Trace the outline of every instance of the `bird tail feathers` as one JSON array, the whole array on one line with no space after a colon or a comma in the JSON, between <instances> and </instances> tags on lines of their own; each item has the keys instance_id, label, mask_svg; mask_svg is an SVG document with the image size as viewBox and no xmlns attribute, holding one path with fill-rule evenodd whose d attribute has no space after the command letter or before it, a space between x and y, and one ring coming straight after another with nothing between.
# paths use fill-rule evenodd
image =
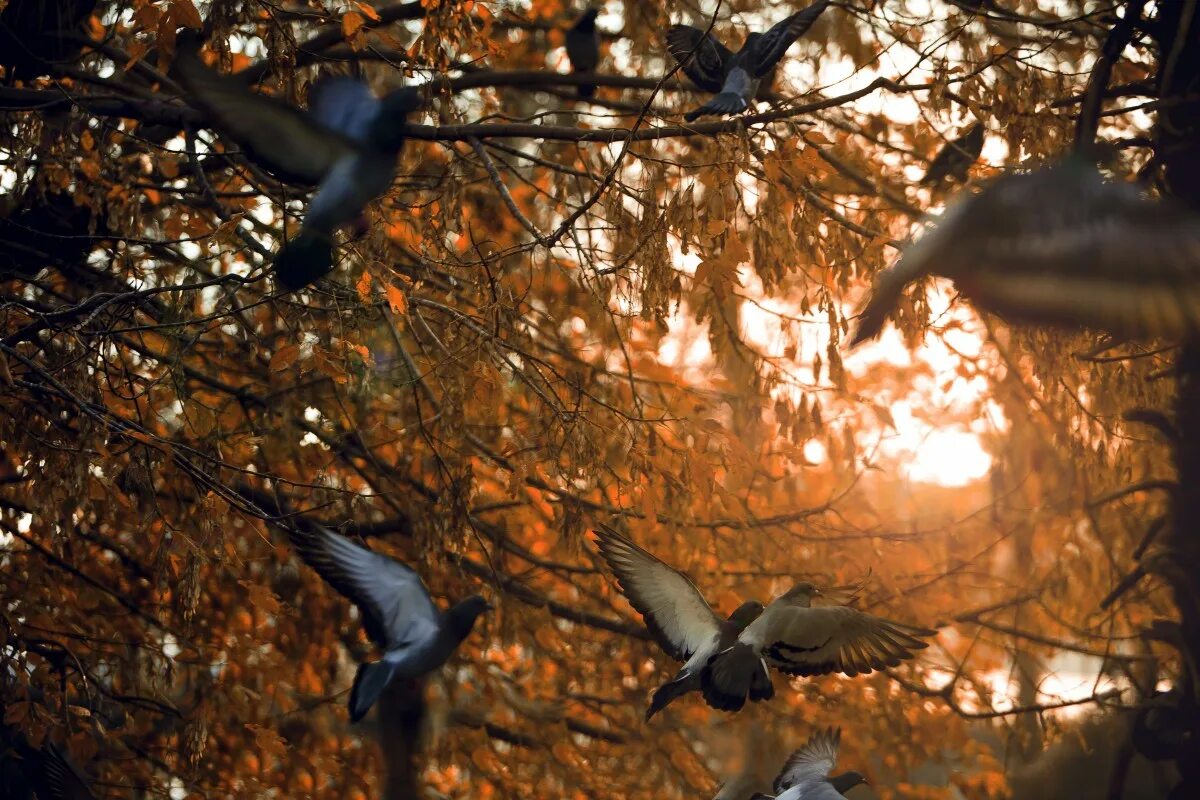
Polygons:
<instances>
[{"instance_id":1,"label":"bird tail feathers","mask_svg":"<svg viewBox=\"0 0 1200 800\"><path fill-rule=\"evenodd\" d=\"M349 701L350 717L352 722L357 722L364 717L390 682L395 672L395 665L385 660L360 664L352 687Z\"/></svg>"},{"instance_id":2,"label":"bird tail feathers","mask_svg":"<svg viewBox=\"0 0 1200 800\"><path fill-rule=\"evenodd\" d=\"M881 333L889 315L893 312L902 295L907 284L921 275L925 270L926 265L912 253L906 253L892 266L883 272L878 279L867 304L859 315L858 323L849 346L854 347L867 340L875 338Z\"/></svg>"},{"instance_id":3,"label":"bird tail feathers","mask_svg":"<svg viewBox=\"0 0 1200 800\"><path fill-rule=\"evenodd\" d=\"M656 714L676 699L698 688L697 682L692 674L682 674L671 681L659 687L653 695L645 718L647 722Z\"/></svg>"},{"instance_id":4,"label":"bird tail feathers","mask_svg":"<svg viewBox=\"0 0 1200 800\"><path fill-rule=\"evenodd\" d=\"M685 119L690 122L695 120L704 115L729 115L739 113L745 110L748 106L746 99L740 94L733 92L722 92L714 97L706 104L686 114Z\"/></svg>"},{"instance_id":5,"label":"bird tail feathers","mask_svg":"<svg viewBox=\"0 0 1200 800\"><path fill-rule=\"evenodd\" d=\"M328 234L312 230L302 229L300 233L283 247L275 259L275 275L281 286L290 291L300 289L315 281L333 269L333 242Z\"/></svg>"},{"instance_id":6,"label":"bird tail feathers","mask_svg":"<svg viewBox=\"0 0 1200 800\"><path fill-rule=\"evenodd\" d=\"M702 692L709 705L720 710L737 711L743 707L748 696L755 701L766 700L774 695L773 686L765 663L750 645L739 642L713 657L706 666L702 675Z\"/></svg>"},{"instance_id":7,"label":"bird tail feathers","mask_svg":"<svg viewBox=\"0 0 1200 800\"><path fill-rule=\"evenodd\" d=\"M581 84L577 86L577 93L580 98L592 98L595 94L597 88L595 84Z\"/></svg>"}]
</instances>

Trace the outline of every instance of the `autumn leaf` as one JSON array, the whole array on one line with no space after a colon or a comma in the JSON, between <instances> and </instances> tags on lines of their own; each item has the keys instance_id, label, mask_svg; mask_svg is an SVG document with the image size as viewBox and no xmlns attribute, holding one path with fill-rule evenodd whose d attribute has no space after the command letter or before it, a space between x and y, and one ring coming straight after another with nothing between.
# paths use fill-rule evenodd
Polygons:
<instances>
[{"instance_id":1,"label":"autumn leaf","mask_svg":"<svg viewBox=\"0 0 1200 800\"><path fill-rule=\"evenodd\" d=\"M269 367L272 372L279 372L285 370L295 362L300 354L300 345L294 343L285 346L276 351L270 358Z\"/></svg>"},{"instance_id":2,"label":"autumn leaf","mask_svg":"<svg viewBox=\"0 0 1200 800\"><path fill-rule=\"evenodd\" d=\"M386 298L390 308L393 313L403 314L407 312L408 304L407 298L401 289L392 285L386 286Z\"/></svg>"}]
</instances>

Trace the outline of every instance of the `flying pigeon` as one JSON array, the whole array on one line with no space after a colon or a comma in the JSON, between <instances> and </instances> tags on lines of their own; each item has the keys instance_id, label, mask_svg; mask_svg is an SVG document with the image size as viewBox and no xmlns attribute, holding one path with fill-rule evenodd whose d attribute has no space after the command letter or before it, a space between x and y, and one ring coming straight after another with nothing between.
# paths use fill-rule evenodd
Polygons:
<instances>
[{"instance_id":1,"label":"flying pigeon","mask_svg":"<svg viewBox=\"0 0 1200 800\"><path fill-rule=\"evenodd\" d=\"M966 182L969 168L977 161L982 152L985 131L982 123L977 122L969 128L965 134L945 144L934 157L920 183L924 185L937 184L949 176L960 182Z\"/></svg>"},{"instance_id":2,"label":"flying pigeon","mask_svg":"<svg viewBox=\"0 0 1200 800\"><path fill-rule=\"evenodd\" d=\"M600 36L595 24L599 10L595 7L589 7L566 32L565 37L566 50L574 73L593 73L600 62ZM576 88L580 97L589 98L594 95L597 87L593 84L581 84Z\"/></svg>"},{"instance_id":3,"label":"flying pigeon","mask_svg":"<svg viewBox=\"0 0 1200 800\"><path fill-rule=\"evenodd\" d=\"M791 675L806 676L840 672L852 677L895 666L928 645L917 637L935 635L934 631L886 620L844 605L812 606L813 598L823 593L810 582L799 582L785 594L773 600L759 616L742 630L735 641L709 658L701 674L702 691L708 704L720 710L735 711L743 707L747 698L754 701L770 698L761 688L770 685L770 666Z\"/></svg>"},{"instance_id":4,"label":"flying pigeon","mask_svg":"<svg viewBox=\"0 0 1200 800\"><path fill-rule=\"evenodd\" d=\"M295 291L318 279L333 268L333 233L341 226L360 219L365 205L389 190L397 171L396 160L405 138L407 115L422 106L419 90L406 86L378 99L363 81L347 77L325 77L312 86L308 113L277 99L250 91L239 78L212 72L200 59L197 48L180 44L175 63L175 73L189 94L188 101L209 116L221 134L236 142L255 163L262 164L283 181L318 186L298 235L282 249L275 260L276 277L284 288Z\"/></svg>"},{"instance_id":5,"label":"flying pigeon","mask_svg":"<svg viewBox=\"0 0 1200 800\"><path fill-rule=\"evenodd\" d=\"M361 720L394 678L417 679L445 663L471 631L478 616L492 607L483 597L476 595L466 598L444 612L438 611L420 578L411 568L389 557L375 553L325 528L291 530L292 542L304 561L335 589L359 608L368 637L385 652L379 661L361 664L356 674L349 700L351 722Z\"/></svg>"},{"instance_id":6,"label":"flying pigeon","mask_svg":"<svg viewBox=\"0 0 1200 800\"><path fill-rule=\"evenodd\" d=\"M851 771L831 777L829 773L837 761L841 729L826 729L813 735L806 744L792 753L774 783L774 800L845 800L844 793L855 786L868 782L859 772ZM770 795L756 794L750 800L773 800Z\"/></svg>"},{"instance_id":7,"label":"flying pigeon","mask_svg":"<svg viewBox=\"0 0 1200 800\"><path fill-rule=\"evenodd\" d=\"M40 750L42 765L42 782L48 794L47 800L95 800L95 795L91 792L86 779L62 749L48 740Z\"/></svg>"},{"instance_id":8,"label":"flying pigeon","mask_svg":"<svg viewBox=\"0 0 1200 800\"><path fill-rule=\"evenodd\" d=\"M700 675L709 657L732 644L743 629L763 612L764 606L756 601L746 601L725 620L719 618L687 576L666 564L609 527L601 525L596 530L600 552L617 577L621 590L631 604L642 616L648 629L663 650L684 665L673 679L656 690L646 714L647 721L678 697L701 688ZM753 688L759 700L774 695L769 676L765 682Z\"/></svg>"},{"instance_id":9,"label":"flying pigeon","mask_svg":"<svg viewBox=\"0 0 1200 800\"><path fill-rule=\"evenodd\" d=\"M1179 340L1200 339L1200 219L1195 212L1167 200L1146 199L1133 185L1107 182L1093 163L1077 155L1049 167L1001 176L976 194L961 191L931 229L904 251L898 261L879 278L872 296L862 313L851 346L878 335L907 284L933 273L953 279L958 289L980 308L1017 322L1102 329L1122 338L1157 337Z\"/></svg>"},{"instance_id":10,"label":"flying pigeon","mask_svg":"<svg viewBox=\"0 0 1200 800\"><path fill-rule=\"evenodd\" d=\"M818 0L776 24L764 34L750 33L738 53L733 53L710 34L689 25L672 25L666 35L668 50L689 78L700 88L716 95L708 103L686 114L684 119L691 121L705 115L729 115L745 111L758 90L760 82L771 72L790 46L809 29L830 4L831 0Z\"/></svg>"}]
</instances>

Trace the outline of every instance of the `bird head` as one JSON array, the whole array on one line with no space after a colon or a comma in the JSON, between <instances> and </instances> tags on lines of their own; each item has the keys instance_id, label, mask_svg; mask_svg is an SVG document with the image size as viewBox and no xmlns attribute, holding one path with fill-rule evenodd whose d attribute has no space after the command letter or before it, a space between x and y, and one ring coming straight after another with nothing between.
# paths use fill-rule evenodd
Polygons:
<instances>
[{"instance_id":1,"label":"bird head","mask_svg":"<svg viewBox=\"0 0 1200 800\"><path fill-rule=\"evenodd\" d=\"M403 87L388 94L381 99L379 110L371 126L370 139L377 146L383 149L398 149L404 141L407 131L407 116L422 107L423 101L421 92L416 87Z\"/></svg>"},{"instance_id":2,"label":"bird head","mask_svg":"<svg viewBox=\"0 0 1200 800\"><path fill-rule=\"evenodd\" d=\"M573 27L578 30L589 30L594 28L596 18L600 12L600 8L594 5L587 8L581 15L576 22Z\"/></svg>"},{"instance_id":3,"label":"bird head","mask_svg":"<svg viewBox=\"0 0 1200 800\"><path fill-rule=\"evenodd\" d=\"M821 590L811 582L805 581L797 582L784 596L783 598L800 605L807 606L811 603L812 598L822 594Z\"/></svg>"},{"instance_id":4,"label":"bird head","mask_svg":"<svg viewBox=\"0 0 1200 800\"><path fill-rule=\"evenodd\" d=\"M856 771L848 771L848 772L828 778L829 782L839 794L843 794L850 789L861 784L868 784L868 782L862 774Z\"/></svg>"},{"instance_id":5,"label":"bird head","mask_svg":"<svg viewBox=\"0 0 1200 800\"><path fill-rule=\"evenodd\" d=\"M751 600L743 603L729 616L728 621L740 629L743 629L761 615L764 609L764 605L760 602L756 600Z\"/></svg>"},{"instance_id":6,"label":"bird head","mask_svg":"<svg viewBox=\"0 0 1200 800\"><path fill-rule=\"evenodd\" d=\"M473 595L462 600L449 609L446 614L448 624L464 638L470 633L478 617L495 607L487 599L479 595Z\"/></svg>"}]
</instances>

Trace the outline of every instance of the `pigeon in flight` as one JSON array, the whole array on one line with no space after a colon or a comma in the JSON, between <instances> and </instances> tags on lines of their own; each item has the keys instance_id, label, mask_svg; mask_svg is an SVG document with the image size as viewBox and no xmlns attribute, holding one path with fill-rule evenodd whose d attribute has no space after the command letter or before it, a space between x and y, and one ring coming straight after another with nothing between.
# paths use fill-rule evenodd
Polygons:
<instances>
[{"instance_id":1,"label":"pigeon in flight","mask_svg":"<svg viewBox=\"0 0 1200 800\"><path fill-rule=\"evenodd\" d=\"M1080 156L1072 156L1052 166L999 177L977 193L960 192L937 221L878 280L873 294L861 315L851 346L878 335L907 284L932 273L954 279L957 288L980 308L1015 322L1101 329L1121 338L1159 337L1177 340L1200 340L1200 216L1170 201L1147 199L1133 185L1106 181L1094 164Z\"/></svg>"},{"instance_id":2,"label":"pigeon in flight","mask_svg":"<svg viewBox=\"0 0 1200 800\"><path fill-rule=\"evenodd\" d=\"M335 589L359 608L367 635L385 652L381 660L360 665L355 677L349 700L351 721L357 722L369 711L387 685L395 678L418 678L436 669L446 662L471 631L478 616L492 607L483 597L477 595L466 598L443 612L438 611L420 578L411 568L391 558L371 551L323 527L291 530L291 540L304 561Z\"/></svg>"},{"instance_id":3,"label":"pigeon in flight","mask_svg":"<svg viewBox=\"0 0 1200 800\"><path fill-rule=\"evenodd\" d=\"M743 707L747 699L760 700L772 696L761 688L770 685L769 667L796 676L808 676L839 672L851 677L894 666L914 655L913 651L928 646L918 637L935 635L934 631L886 620L844 605L812 606L813 598L822 595L822 591L809 582L799 582L786 593L772 601L761 614L742 631L733 643L709 658L701 674L702 691L708 704L721 710L736 711Z\"/></svg>"},{"instance_id":4,"label":"pigeon in flight","mask_svg":"<svg viewBox=\"0 0 1200 800\"><path fill-rule=\"evenodd\" d=\"M42 782L48 794L47 800L95 800L95 796L90 790L87 780L62 749L48 740L40 750L42 765Z\"/></svg>"},{"instance_id":5,"label":"pigeon in flight","mask_svg":"<svg viewBox=\"0 0 1200 800\"><path fill-rule=\"evenodd\" d=\"M716 94L709 102L685 115L688 122L705 115L732 115L746 110L758 91L760 82L770 73L791 45L809 29L830 4L831 0L817 0L811 5L776 24L764 34L750 33L738 53L733 53L710 34L689 25L674 25L669 28L666 37L668 50L689 78L701 89Z\"/></svg>"},{"instance_id":6,"label":"pigeon in flight","mask_svg":"<svg viewBox=\"0 0 1200 800\"><path fill-rule=\"evenodd\" d=\"M763 612L764 606L756 601L744 602L725 621L719 618L687 576L666 564L609 527L602 525L596 529L600 553L617 577L621 590L631 604L642 616L648 629L663 651L685 664L672 680L655 691L646 714L648 720L678 697L701 688L700 675L709 657L732 644L745 627ZM774 695L769 676L765 682L753 687L758 699L765 699Z\"/></svg>"},{"instance_id":7,"label":"pigeon in flight","mask_svg":"<svg viewBox=\"0 0 1200 800\"><path fill-rule=\"evenodd\" d=\"M984 126L977 122L969 128L965 134L945 144L934 157L921 181L921 185L934 185L949 177L961 183L966 181L969 169L980 157L984 142Z\"/></svg>"},{"instance_id":8,"label":"pigeon in flight","mask_svg":"<svg viewBox=\"0 0 1200 800\"><path fill-rule=\"evenodd\" d=\"M574 73L593 73L600 62L600 36L595 24L599 9L595 7L589 7L566 32L565 37L566 50ZM582 84L577 87L578 96L588 99L594 95L597 87L593 84Z\"/></svg>"},{"instance_id":9,"label":"pigeon in flight","mask_svg":"<svg viewBox=\"0 0 1200 800\"><path fill-rule=\"evenodd\" d=\"M750 800L845 800L844 793L855 786L868 782L859 772L851 771L831 777L829 773L836 764L840 739L840 729L826 729L813 735L806 744L792 753L774 783L775 795L755 794Z\"/></svg>"},{"instance_id":10,"label":"pigeon in flight","mask_svg":"<svg viewBox=\"0 0 1200 800\"><path fill-rule=\"evenodd\" d=\"M238 144L255 163L263 165L283 181L318 187L299 233L275 258L275 273L280 284L289 291L302 288L333 269L333 233L341 226L361 219L364 207L389 189L397 172L396 160L405 139L407 115L422 106L420 91L406 86L378 99L363 81L347 77L325 77L312 86L307 113L278 99L251 91L238 77L218 74L204 65L193 42L185 41L178 48L174 73L189 94L187 101L205 113L222 134Z\"/></svg>"}]
</instances>

